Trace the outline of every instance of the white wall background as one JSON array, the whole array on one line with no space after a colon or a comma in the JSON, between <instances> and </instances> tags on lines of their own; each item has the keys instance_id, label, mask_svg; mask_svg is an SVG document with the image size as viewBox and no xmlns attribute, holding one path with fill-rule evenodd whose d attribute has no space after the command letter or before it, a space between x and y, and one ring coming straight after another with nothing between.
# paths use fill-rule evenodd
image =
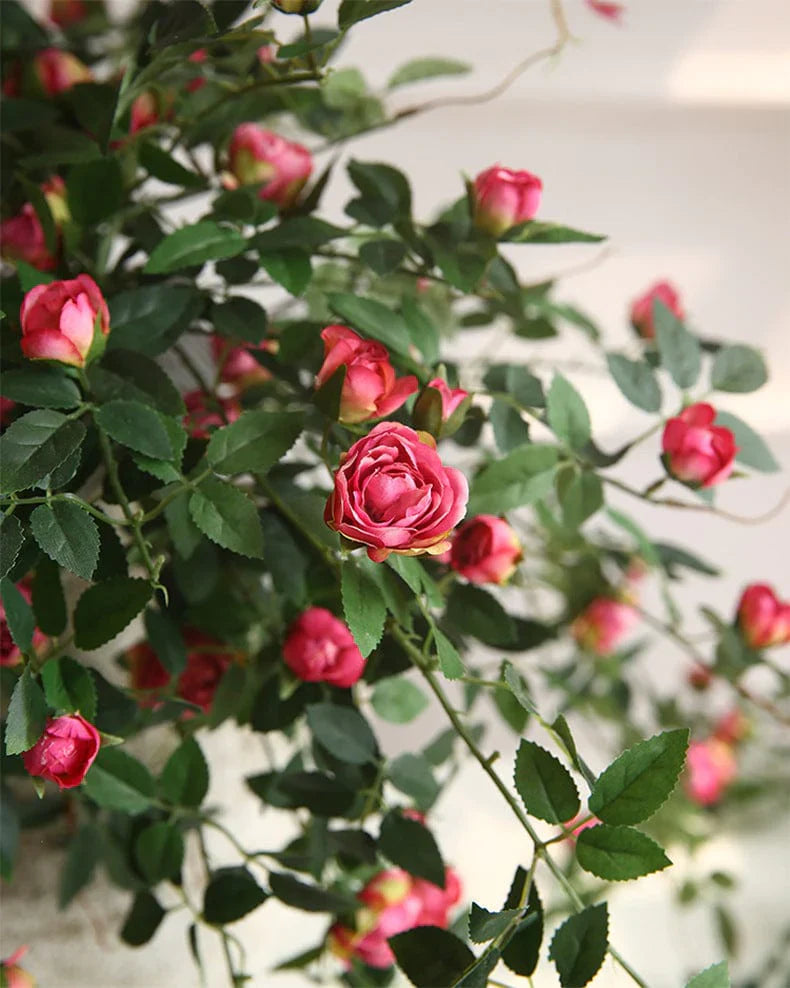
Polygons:
<instances>
[{"instance_id":1,"label":"white wall background","mask_svg":"<svg viewBox=\"0 0 790 988\"><path fill-rule=\"evenodd\" d=\"M773 372L768 387L754 396L728 396L720 402L763 432L784 464L790 463L790 239L790 115L790 10L784 0L633 0L621 28L593 16L580 0L569 0L566 13L576 39L555 63L532 69L493 104L441 109L355 141L348 150L363 160L390 160L411 175L418 216L459 195L461 170L472 175L495 161L536 172L544 179L543 217L610 234L606 254L595 267L568 277L562 295L597 317L612 347L629 345L625 315L630 299L659 276L677 283L696 326L710 334L762 347ZM129 897L99 885L84 892L66 914L58 915L50 902L55 833L28 834L16 882L4 892L3 954L22 941L32 944L28 966L46 988L161 988L198 983L187 955L183 914L167 918L151 947L137 952L123 946L116 937ZM394 67L419 54L442 54L469 60L476 66L474 76L402 90L392 101L402 107L432 96L483 91L532 51L554 41L548 0L415 0L410 6L361 25L353 34L342 62L360 65L373 84L383 84ZM702 595L726 614L744 583L764 578L789 594L790 511L762 527L738 527L708 516L674 512L612 497L651 530L725 564L727 575L715 583L689 583L689 613ZM612 939L654 988L672 988L720 955L705 912L678 912L671 906L672 872L623 887L613 896ZM509 881L514 860L529 860L523 836L475 766L467 766L435 810L433 822L448 860L455 864L476 900L494 909ZM743 932L741 970L750 972L769 949L790 912L787 816L765 834L719 835L696 868L721 865L741 877L735 909ZM285 823L244 793L243 776L263 769L258 739L227 727L201 739L212 760L212 802L233 808L233 824L243 845L276 846ZM247 947L253 986L294 987L307 983L302 975L269 973L273 963L317 941L325 921L270 903L234 928ZM600 445L613 446L641 430L643 417L625 403L603 377L576 377L584 384ZM513 248L512 259L530 280L574 268L598 256L597 247ZM758 475L725 486L718 503L741 514L758 514L776 502L788 480ZM676 650L660 644L651 654L645 671L655 688L672 693L685 665ZM655 471L656 450L647 443L624 464L626 475L648 479ZM208 934L201 938L211 986L225 984L219 945ZM579 341L571 337L539 347L542 359L563 361L579 356ZM413 742L413 728L381 727L385 744L395 753ZM501 750L504 775L515 748L513 737L495 729L488 743ZM326 202L339 217L349 189L341 173ZM595 984L615 988L631 983L608 961ZM440 712L430 710L413 727L428 738L441 727ZM234 851L220 837L210 845L219 863L235 863ZM553 988L557 983L548 969L534 980L535 988ZM325 0L318 23L331 21L337 0ZM534 355L535 344L520 344L515 353ZM199 881L197 861L187 871ZM478 855L481 837L490 850ZM519 982L505 971L502 981Z\"/></svg>"}]
</instances>

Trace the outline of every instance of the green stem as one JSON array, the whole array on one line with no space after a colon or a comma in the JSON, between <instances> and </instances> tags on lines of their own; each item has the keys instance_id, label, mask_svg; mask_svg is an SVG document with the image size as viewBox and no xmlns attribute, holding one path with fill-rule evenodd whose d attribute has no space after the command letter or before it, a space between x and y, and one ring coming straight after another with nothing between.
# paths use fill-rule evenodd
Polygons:
<instances>
[{"instance_id":1,"label":"green stem","mask_svg":"<svg viewBox=\"0 0 790 988\"><path fill-rule=\"evenodd\" d=\"M171 503L179 497L186 491L193 490L199 485L201 481L213 473L212 468L208 468L192 479L187 478L176 490L172 491L159 502L156 507L152 509L141 517L140 521L143 526L158 517L167 507Z\"/></svg>"},{"instance_id":2,"label":"green stem","mask_svg":"<svg viewBox=\"0 0 790 988\"><path fill-rule=\"evenodd\" d=\"M78 496L67 492L42 497L20 498L6 498L0 499L0 507L9 504L13 507L24 504L31 505L50 503L57 501L67 501L77 504L84 510L104 523L114 527L120 525L126 525L131 523L126 519L114 518L106 514Z\"/></svg>"}]
</instances>

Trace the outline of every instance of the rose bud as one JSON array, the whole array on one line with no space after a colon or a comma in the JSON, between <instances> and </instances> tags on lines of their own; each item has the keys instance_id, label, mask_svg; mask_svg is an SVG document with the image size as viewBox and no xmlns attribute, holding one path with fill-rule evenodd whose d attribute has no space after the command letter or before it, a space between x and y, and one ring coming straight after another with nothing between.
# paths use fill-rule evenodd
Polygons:
<instances>
[{"instance_id":1,"label":"rose bud","mask_svg":"<svg viewBox=\"0 0 790 988\"><path fill-rule=\"evenodd\" d=\"M324 518L328 526L350 540L367 546L368 555L374 562L382 562L393 552L406 555L440 554L449 547L448 535L464 516L468 497L468 483L460 470L444 466L437 453L432 437L396 423L384 422L373 428L369 434L356 442L342 458L334 480L334 489L327 501Z\"/></svg>"},{"instance_id":2,"label":"rose bud","mask_svg":"<svg viewBox=\"0 0 790 988\"><path fill-rule=\"evenodd\" d=\"M363 674L365 662L346 624L323 607L310 607L289 628L283 647L283 654L285 662L296 676L306 682L326 682L339 687L348 688L358 681Z\"/></svg>"},{"instance_id":3,"label":"rose bud","mask_svg":"<svg viewBox=\"0 0 790 988\"><path fill-rule=\"evenodd\" d=\"M258 344L248 344L244 346L234 346L231 341L215 334L211 341L212 352L215 362L220 368L220 381L234 385L241 391L253 385L268 382L272 377L271 372L257 361L251 351L257 350L269 353L276 353L279 343L274 339L265 340Z\"/></svg>"},{"instance_id":4,"label":"rose bud","mask_svg":"<svg viewBox=\"0 0 790 988\"><path fill-rule=\"evenodd\" d=\"M19 962L28 950L26 945L19 948L7 958L0 962L0 984L5 988L36 988L36 983L32 975L19 966Z\"/></svg>"},{"instance_id":5,"label":"rose bud","mask_svg":"<svg viewBox=\"0 0 790 988\"><path fill-rule=\"evenodd\" d=\"M245 123L238 126L234 132L229 149L229 165L236 183L243 185L262 184L258 197L274 202L281 208L287 208L293 204L310 175L313 167L311 154L307 149L253 123Z\"/></svg>"},{"instance_id":6,"label":"rose bud","mask_svg":"<svg viewBox=\"0 0 790 988\"><path fill-rule=\"evenodd\" d=\"M624 7L621 3L613 2L606 2L606 0L585 0L588 7L594 12L600 16L616 23L620 23L624 12Z\"/></svg>"},{"instance_id":7,"label":"rose bud","mask_svg":"<svg viewBox=\"0 0 790 988\"><path fill-rule=\"evenodd\" d=\"M719 718L716 722L713 734L714 738L727 744L733 746L747 738L751 732L751 723L741 710L736 707L730 710Z\"/></svg>"},{"instance_id":8,"label":"rose bud","mask_svg":"<svg viewBox=\"0 0 790 988\"><path fill-rule=\"evenodd\" d=\"M206 394L198 389L183 395L187 411L183 419L183 425L193 439L208 439L212 431L236 420L241 414L242 409L235 397L225 398L216 397L209 403Z\"/></svg>"},{"instance_id":9,"label":"rose bud","mask_svg":"<svg viewBox=\"0 0 790 988\"><path fill-rule=\"evenodd\" d=\"M54 718L49 718L43 734L32 748L22 754L24 767L31 776L44 778L55 782L61 789L72 788L80 785L99 751L101 740L98 730L78 713Z\"/></svg>"},{"instance_id":10,"label":"rose bud","mask_svg":"<svg viewBox=\"0 0 790 988\"><path fill-rule=\"evenodd\" d=\"M512 575L523 556L520 543L514 531L506 521L493 515L479 515L461 524L453 537L450 558L450 567L471 582L479 584L488 583L502 584Z\"/></svg>"},{"instance_id":11,"label":"rose bud","mask_svg":"<svg viewBox=\"0 0 790 988\"><path fill-rule=\"evenodd\" d=\"M20 260L42 271L49 271L56 267L56 258L47 247L43 228L33 205L29 202L24 204L18 214L0 223L0 252L4 258L12 261Z\"/></svg>"},{"instance_id":12,"label":"rose bud","mask_svg":"<svg viewBox=\"0 0 790 988\"><path fill-rule=\"evenodd\" d=\"M71 53L54 48L48 48L38 53L33 59L33 67L35 75L46 95L53 97L70 89L76 84L94 81L90 69Z\"/></svg>"},{"instance_id":13,"label":"rose bud","mask_svg":"<svg viewBox=\"0 0 790 988\"><path fill-rule=\"evenodd\" d=\"M667 472L676 479L692 487L710 487L724 481L733 470L735 457L738 451L733 434L729 428L713 425L716 414L715 408L706 403L697 403L687 407L676 417L670 419L666 422L662 438L663 459Z\"/></svg>"},{"instance_id":14,"label":"rose bud","mask_svg":"<svg viewBox=\"0 0 790 988\"><path fill-rule=\"evenodd\" d=\"M542 192L542 181L536 176L526 171L516 171L496 165L480 173L475 179L472 192L475 225L480 229L496 237L516 225L532 219L538 211Z\"/></svg>"},{"instance_id":15,"label":"rose bud","mask_svg":"<svg viewBox=\"0 0 790 988\"><path fill-rule=\"evenodd\" d=\"M418 430L427 431L438 438L452 435L462 425L471 401L471 397L468 392L460 388L451 389L445 381L440 378L433 378L425 387L415 403L412 414L412 421Z\"/></svg>"},{"instance_id":16,"label":"rose bud","mask_svg":"<svg viewBox=\"0 0 790 988\"><path fill-rule=\"evenodd\" d=\"M5 607L0 596L0 667L7 666L15 666L20 662L22 657L21 652L13 640L7 621ZM26 602L30 604L32 600L32 594L29 583L26 579L16 584L17 589ZM47 636L35 627L32 638L33 651L37 651L48 640Z\"/></svg>"},{"instance_id":17,"label":"rose bud","mask_svg":"<svg viewBox=\"0 0 790 988\"><path fill-rule=\"evenodd\" d=\"M682 321L685 316L677 290L668 281L660 281L651 286L647 291L632 303L630 314L630 321L635 331L645 339L653 339L655 335L654 306L655 300L659 300L677 319Z\"/></svg>"},{"instance_id":18,"label":"rose bud","mask_svg":"<svg viewBox=\"0 0 790 988\"><path fill-rule=\"evenodd\" d=\"M137 97L132 104L130 116L130 124L129 133L133 135L144 129L169 120L172 115L173 97L172 93L164 93L154 90L146 90Z\"/></svg>"},{"instance_id":19,"label":"rose bud","mask_svg":"<svg viewBox=\"0 0 790 988\"><path fill-rule=\"evenodd\" d=\"M273 63L276 59L276 50L274 44L267 44L257 48L257 56L258 60L261 65L267 65Z\"/></svg>"},{"instance_id":20,"label":"rose bud","mask_svg":"<svg viewBox=\"0 0 790 988\"><path fill-rule=\"evenodd\" d=\"M16 407L16 402L0 395L0 427L4 427L9 424L13 417L13 414Z\"/></svg>"},{"instance_id":21,"label":"rose bud","mask_svg":"<svg viewBox=\"0 0 790 988\"><path fill-rule=\"evenodd\" d=\"M737 773L737 766L734 754L730 746L717 738L710 738L704 741L694 741L690 743L687 754L684 786L690 799L702 806L712 805L720 800L729 784L733 781Z\"/></svg>"},{"instance_id":22,"label":"rose bud","mask_svg":"<svg viewBox=\"0 0 790 988\"><path fill-rule=\"evenodd\" d=\"M622 601L607 597L597 597L576 617L571 626L571 633L580 646L601 656L609 655L614 651L621 640L637 622L637 613L631 605Z\"/></svg>"},{"instance_id":23,"label":"rose bud","mask_svg":"<svg viewBox=\"0 0 790 988\"><path fill-rule=\"evenodd\" d=\"M24 297L20 312L22 331L21 350L29 359L45 359L80 367L85 366L89 358L100 354L109 331L109 312L101 291L90 276L82 274L73 279L35 286Z\"/></svg>"},{"instance_id":24,"label":"rose bud","mask_svg":"<svg viewBox=\"0 0 790 988\"><path fill-rule=\"evenodd\" d=\"M689 683L696 691L704 691L709 687L713 679L713 674L709 667L700 663L696 663L689 671L687 677Z\"/></svg>"},{"instance_id":25,"label":"rose bud","mask_svg":"<svg viewBox=\"0 0 790 988\"><path fill-rule=\"evenodd\" d=\"M357 423L389 415L403 404L418 388L417 379L411 375L397 379L385 346L378 342L365 340L343 325L331 325L322 330L321 337L324 343L324 360L315 380L316 389L322 388L341 366L345 367L345 377L340 397L339 420L346 423Z\"/></svg>"},{"instance_id":26,"label":"rose bud","mask_svg":"<svg viewBox=\"0 0 790 988\"><path fill-rule=\"evenodd\" d=\"M86 0L50 0L49 11L49 20L61 28L65 29L84 20L88 12Z\"/></svg>"},{"instance_id":27,"label":"rose bud","mask_svg":"<svg viewBox=\"0 0 790 988\"><path fill-rule=\"evenodd\" d=\"M202 73L189 81L186 85L186 91L191 93L199 90L207 83ZM209 57L206 49L198 49L188 57L188 61L199 65L205 63Z\"/></svg>"},{"instance_id":28,"label":"rose bud","mask_svg":"<svg viewBox=\"0 0 790 988\"><path fill-rule=\"evenodd\" d=\"M751 648L758 649L770 646L790 643L790 603L784 603L778 599L771 586L763 584L751 584L743 592L737 610L737 622L744 639Z\"/></svg>"},{"instance_id":29,"label":"rose bud","mask_svg":"<svg viewBox=\"0 0 790 988\"><path fill-rule=\"evenodd\" d=\"M317 10L323 0L272 0L273 7L281 12L288 14L297 14L302 15L312 13Z\"/></svg>"}]
</instances>

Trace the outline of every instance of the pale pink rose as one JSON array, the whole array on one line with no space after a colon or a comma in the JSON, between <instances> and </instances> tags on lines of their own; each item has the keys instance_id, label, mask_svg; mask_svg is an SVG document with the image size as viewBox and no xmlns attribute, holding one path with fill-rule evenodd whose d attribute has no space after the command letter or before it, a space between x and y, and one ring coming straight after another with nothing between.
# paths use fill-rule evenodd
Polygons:
<instances>
[{"instance_id":1,"label":"pale pink rose","mask_svg":"<svg viewBox=\"0 0 790 988\"><path fill-rule=\"evenodd\" d=\"M240 405L235 397L223 398L215 396L210 403L205 393L199 389L183 394L187 411L183 419L184 427L193 439L207 439L213 429L229 424L238 419L242 410Z\"/></svg>"},{"instance_id":2,"label":"pale pink rose","mask_svg":"<svg viewBox=\"0 0 790 988\"><path fill-rule=\"evenodd\" d=\"M537 213L540 203L543 185L541 179L526 171L516 171L496 165L479 174L474 181L473 193L475 225L494 236L499 236L511 227L532 219Z\"/></svg>"},{"instance_id":3,"label":"pale pink rose","mask_svg":"<svg viewBox=\"0 0 790 988\"><path fill-rule=\"evenodd\" d=\"M82 274L73 279L35 286L24 297L20 312L22 331L21 349L29 359L46 359L79 367L84 366L93 341L95 328L106 337L109 332L109 312L101 291L90 276Z\"/></svg>"},{"instance_id":4,"label":"pale pink rose","mask_svg":"<svg viewBox=\"0 0 790 988\"><path fill-rule=\"evenodd\" d=\"M0 984L5 988L36 988L36 983L31 974L19 966L19 962L28 950L26 945L19 948L12 954L0 962Z\"/></svg>"},{"instance_id":5,"label":"pale pink rose","mask_svg":"<svg viewBox=\"0 0 790 988\"><path fill-rule=\"evenodd\" d=\"M688 749L684 785L689 798L700 805L705 806L714 804L721 799L726 789L737 775L737 764L732 748L726 743L714 737L706 740L691 742Z\"/></svg>"},{"instance_id":6,"label":"pale pink rose","mask_svg":"<svg viewBox=\"0 0 790 988\"><path fill-rule=\"evenodd\" d=\"M733 433L729 428L713 425L716 414L715 408L706 403L697 403L687 407L676 417L670 419L666 422L662 438L662 447L666 469L671 476L691 486L709 487L725 481L733 470L735 457L738 451Z\"/></svg>"},{"instance_id":7,"label":"pale pink rose","mask_svg":"<svg viewBox=\"0 0 790 988\"><path fill-rule=\"evenodd\" d=\"M329 325L322 331L321 336L324 343L324 361L316 377L315 388L321 388L342 365L346 370L340 401L339 421L349 423L356 423L386 416L399 408L418 388L417 379L411 375L397 379L386 348L382 343L366 340L347 327L340 325Z\"/></svg>"},{"instance_id":8,"label":"pale pink rose","mask_svg":"<svg viewBox=\"0 0 790 988\"><path fill-rule=\"evenodd\" d=\"M49 19L54 23L61 28L67 28L74 24L78 23L86 17L88 10L85 0L50 0L49 11Z\"/></svg>"},{"instance_id":9,"label":"pale pink rose","mask_svg":"<svg viewBox=\"0 0 790 988\"><path fill-rule=\"evenodd\" d=\"M450 559L450 564L453 569L472 583L504 583L513 573L522 557L522 549L516 534L507 522L493 515L479 515L463 523L453 536Z\"/></svg>"},{"instance_id":10,"label":"pale pink rose","mask_svg":"<svg viewBox=\"0 0 790 988\"><path fill-rule=\"evenodd\" d=\"M55 48L47 48L35 55L33 59L33 69L45 94L51 97L56 96L70 89L76 84L94 81L90 69L71 53Z\"/></svg>"},{"instance_id":11,"label":"pale pink rose","mask_svg":"<svg viewBox=\"0 0 790 988\"><path fill-rule=\"evenodd\" d=\"M101 740L98 730L78 713L48 719L44 732L34 746L23 753L22 758L26 770L32 776L54 781L61 789L72 788L80 785L99 751Z\"/></svg>"},{"instance_id":12,"label":"pale pink rose","mask_svg":"<svg viewBox=\"0 0 790 988\"><path fill-rule=\"evenodd\" d=\"M313 167L312 156L307 149L253 123L244 123L237 127L232 137L229 149L229 165L235 179L240 185L261 184L260 198L274 202L281 208L287 208L293 204L310 175Z\"/></svg>"},{"instance_id":13,"label":"pale pink rose","mask_svg":"<svg viewBox=\"0 0 790 988\"><path fill-rule=\"evenodd\" d=\"M248 344L244 346L234 346L231 341L215 334L211 341L212 352L216 363L221 366L220 378L223 382L235 385L240 391L250 386L271 380L272 376L271 372L257 361L251 351L257 350L270 353L276 353L278 345L276 340L265 340L257 344Z\"/></svg>"},{"instance_id":14,"label":"pale pink rose","mask_svg":"<svg viewBox=\"0 0 790 988\"><path fill-rule=\"evenodd\" d=\"M757 583L747 586L742 595L737 610L737 621L743 636L749 646L758 649L774 645L786 644L790 642L790 604L779 600L771 586Z\"/></svg>"},{"instance_id":15,"label":"pale pink rose","mask_svg":"<svg viewBox=\"0 0 790 988\"><path fill-rule=\"evenodd\" d=\"M443 553L448 546L448 535L464 515L468 498L468 484L462 472L441 463L432 437L396 423L384 422L373 428L369 434L356 442L343 457L335 476L334 489L327 502L324 518L328 526L350 540L367 546L368 555L373 561L382 562L392 552L407 555Z\"/></svg>"},{"instance_id":16,"label":"pale pink rose","mask_svg":"<svg viewBox=\"0 0 790 988\"><path fill-rule=\"evenodd\" d=\"M638 619L637 611L629 604L609 597L597 597L575 619L571 626L571 634L583 648L603 656L611 654L636 623Z\"/></svg>"},{"instance_id":17,"label":"pale pink rose","mask_svg":"<svg viewBox=\"0 0 790 988\"><path fill-rule=\"evenodd\" d=\"M654 305L654 300L659 299L679 321L684 319L684 314L679 293L668 281L658 281L632 303L630 314L631 323L636 332L645 339L651 339L655 338Z\"/></svg>"},{"instance_id":18,"label":"pale pink rose","mask_svg":"<svg viewBox=\"0 0 790 988\"><path fill-rule=\"evenodd\" d=\"M301 615L289 628L283 647L283 656L286 663L297 677L307 682L326 682L339 687L348 688L358 681L364 672L365 662L346 624L325 608L311 607Z\"/></svg>"},{"instance_id":19,"label":"pale pink rose","mask_svg":"<svg viewBox=\"0 0 790 988\"><path fill-rule=\"evenodd\" d=\"M6 618L6 612L1 596L0 599L0 667L17 665L21 660L22 656L11 635ZM33 649L36 653L48 640L47 636L36 627L33 632L32 643ZM27 578L16 584L17 589L28 604L32 602L32 592Z\"/></svg>"},{"instance_id":20,"label":"pale pink rose","mask_svg":"<svg viewBox=\"0 0 790 988\"><path fill-rule=\"evenodd\" d=\"M616 2L606 2L606 0L585 0L588 7L595 13L604 18L616 23L620 23L625 9L623 4Z\"/></svg>"}]
</instances>

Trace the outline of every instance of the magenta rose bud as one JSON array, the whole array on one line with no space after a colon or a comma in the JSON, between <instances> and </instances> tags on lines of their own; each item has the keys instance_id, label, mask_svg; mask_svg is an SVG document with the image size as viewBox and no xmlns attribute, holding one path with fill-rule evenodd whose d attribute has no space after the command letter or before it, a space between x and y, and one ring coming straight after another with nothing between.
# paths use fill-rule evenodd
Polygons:
<instances>
[{"instance_id":1,"label":"magenta rose bud","mask_svg":"<svg viewBox=\"0 0 790 988\"><path fill-rule=\"evenodd\" d=\"M251 351L257 350L274 354L279 346L276 340L265 340L257 344L249 344L245 346L235 346L227 339L215 334L211 341L212 352L216 363L220 368L220 380L225 383L232 384L240 390L271 380L272 373L258 362Z\"/></svg>"},{"instance_id":2,"label":"magenta rose bud","mask_svg":"<svg viewBox=\"0 0 790 988\"><path fill-rule=\"evenodd\" d=\"M507 522L493 515L478 515L462 524L453 537L449 566L472 583L504 583L513 573L522 557L522 549L516 534Z\"/></svg>"},{"instance_id":3,"label":"magenta rose bud","mask_svg":"<svg viewBox=\"0 0 790 988\"><path fill-rule=\"evenodd\" d=\"M331 325L322 330L321 337L324 343L324 361L316 377L315 385L319 390L342 365L346 370L340 401L339 420L346 423L356 423L387 416L401 406L418 388L416 377L410 375L398 379L390 362L388 350L381 343L365 340L343 325Z\"/></svg>"},{"instance_id":4,"label":"magenta rose bud","mask_svg":"<svg viewBox=\"0 0 790 988\"><path fill-rule=\"evenodd\" d=\"M630 604L611 598L599 597L594 599L574 621L571 626L571 634L583 648L603 656L611 654L636 623L637 613Z\"/></svg>"},{"instance_id":5,"label":"magenta rose bud","mask_svg":"<svg viewBox=\"0 0 790 988\"><path fill-rule=\"evenodd\" d=\"M130 126L129 131L132 135L142 130L168 120L172 116L173 102L173 93L164 93L153 90L146 90L137 97L132 104L130 116Z\"/></svg>"},{"instance_id":6,"label":"magenta rose bud","mask_svg":"<svg viewBox=\"0 0 790 988\"><path fill-rule=\"evenodd\" d=\"M348 688L358 681L363 674L365 662L346 624L323 607L310 607L290 626L283 647L283 655L286 663L297 677L307 682L326 682L339 687Z\"/></svg>"},{"instance_id":7,"label":"magenta rose bud","mask_svg":"<svg viewBox=\"0 0 790 988\"><path fill-rule=\"evenodd\" d=\"M543 185L541 179L526 171L516 171L496 165L477 175L473 187L474 222L479 229L498 237L513 226L531 220L537 213L540 203Z\"/></svg>"},{"instance_id":8,"label":"magenta rose bud","mask_svg":"<svg viewBox=\"0 0 790 988\"><path fill-rule=\"evenodd\" d=\"M713 425L716 414L715 408L706 403L696 403L684 409L679 416L669 419L665 426L662 438L663 459L668 473L676 479L693 487L711 487L726 480L733 470L735 457L738 451L733 433L728 428Z\"/></svg>"},{"instance_id":9,"label":"magenta rose bud","mask_svg":"<svg viewBox=\"0 0 790 988\"><path fill-rule=\"evenodd\" d=\"M54 48L48 48L38 53L33 60L33 66L35 74L46 96L54 97L70 89L76 84L94 81L90 69L71 53Z\"/></svg>"},{"instance_id":10,"label":"magenta rose bud","mask_svg":"<svg viewBox=\"0 0 790 988\"><path fill-rule=\"evenodd\" d=\"M790 643L790 603L780 602L771 586L762 584L751 584L743 592L737 610L737 621L743 637L749 646L756 649Z\"/></svg>"},{"instance_id":11,"label":"magenta rose bud","mask_svg":"<svg viewBox=\"0 0 790 988\"><path fill-rule=\"evenodd\" d=\"M22 331L21 349L29 359L46 359L78 367L84 366L97 334L105 338L109 332L109 312L101 291L90 276L83 274L74 279L36 286L25 295L20 312Z\"/></svg>"},{"instance_id":12,"label":"magenta rose bud","mask_svg":"<svg viewBox=\"0 0 790 988\"><path fill-rule=\"evenodd\" d=\"M272 201L282 208L287 208L293 204L310 175L313 166L311 153L299 143L291 142L271 131L264 129L253 123L245 123L238 126L234 132L229 149L229 165L236 183L243 185L252 184L262 184L259 194L260 198Z\"/></svg>"},{"instance_id":13,"label":"magenta rose bud","mask_svg":"<svg viewBox=\"0 0 790 988\"><path fill-rule=\"evenodd\" d=\"M183 425L193 439L207 439L213 430L237 420L241 414L241 406L235 397L217 398L209 404L206 394L198 389L182 395L187 409L183 421Z\"/></svg>"},{"instance_id":14,"label":"magenta rose bud","mask_svg":"<svg viewBox=\"0 0 790 988\"><path fill-rule=\"evenodd\" d=\"M449 546L448 535L464 516L468 497L468 483L460 470L444 466L439 457L432 437L396 423L384 422L373 428L369 434L356 442L342 458L324 514L327 525L350 540L367 546L368 556L375 562L384 561L390 553L410 555L443 553Z\"/></svg>"},{"instance_id":15,"label":"magenta rose bud","mask_svg":"<svg viewBox=\"0 0 790 988\"><path fill-rule=\"evenodd\" d=\"M726 789L737 775L737 763L731 747L726 743L716 738L710 738L703 741L692 741L688 747L684 784L687 794L692 801L702 806L713 805L721 799Z\"/></svg>"},{"instance_id":16,"label":"magenta rose bud","mask_svg":"<svg viewBox=\"0 0 790 988\"><path fill-rule=\"evenodd\" d=\"M60 789L73 788L81 784L99 751L101 740L98 730L78 713L54 718L49 718L43 734L32 748L22 754L23 763L30 776L40 777L55 782Z\"/></svg>"},{"instance_id":17,"label":"magenta rose bud","mask_svg":"<svg viewBox=\"0 0 790 988\"><path fill-rule=\"evenodd\" d=\"M630 321L635 331L642 337L646 339L653 339L655 335L654 306L655 300L659 300L677 319L682 321L685 315L678 292L668 281L660 281L651 286L647 291L633 302L630 311Z\"/></svg>"}]
</instances>

